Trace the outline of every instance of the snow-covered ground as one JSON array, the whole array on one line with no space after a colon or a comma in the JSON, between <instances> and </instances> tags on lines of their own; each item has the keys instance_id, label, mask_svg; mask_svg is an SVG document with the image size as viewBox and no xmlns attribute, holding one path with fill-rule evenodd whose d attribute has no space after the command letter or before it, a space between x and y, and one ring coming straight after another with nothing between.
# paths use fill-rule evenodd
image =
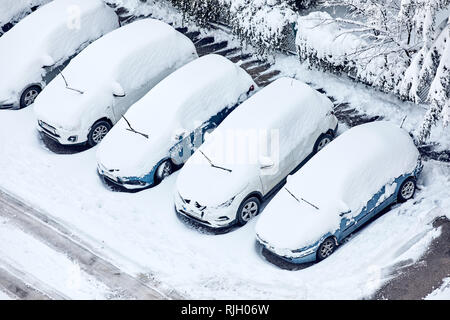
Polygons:
<instances>
[{"instance_id":1,"label":"snow-covered ground","mask_svg":"<svg viewBox=\"0 0 450 320\"><path fill-rule=\"evenodd\" d=\"M450 278L446 278L440 288L438 288L427 296L425 299L430 300L450 300Z\"/></svg>"},{"instance_id":2,"label":"snow-covered ground","mask_svg":"<svg viewBox=\"0 0 450 320\"><path fill-rule=\"evenodd\" d=\"M64 255L55 251L9 223L6 219L0 217L0 267L4 267L9 272L20 278L31 285L36 284L43 284L49 292L54 292L59 297L77 299L105 299L110 292L107 287L97 281L91 276L82 271L79 266ZM13 266L14 270L9 270L8 266Z\"/></svg>"},{"instance_id":3,"label":"snow-covered ground","mask_svg":"<svg viewBox=\"0 0 450 320\"><path fill-rule=\"evenodd\" d=\"M0 300L11 300L11 297L10 297L5 293L1 291L0 292Z\"/></svg>"},{"instance_id":4,"label":"snow-covered ground","mask_svg":"<svg viewBox=\"0 0 450 320\"><path fill-rule=\"evenodd\" d=\"M32 107L18 111L2 111L0 119L0 188L14 195L44 212L87 242L99 253L124 270L136 275L146 274L185 295L194 298L251 298L260 299L275 298L298 299L355 299L369 296L388 280L393 267L401 261L413 262L420 258L432 240L439 235L439 230L433 229L430 223L437 216L446 215L450 218L450 166L441 162L427 161L419 184L420 190L413 201L398 205L356 234L334 254L324 261L301 270L291 271L283 270L265 260L256 247L254 227L257 219L240 228L224 234L213 234L202 232L179 219L173 210L173 194L177 173L171 176L157 187L134 194L112 192L105 188L96 174L96 148L70 155L57 155L48 150L38 136ZM401 101L332 75L310 70L299 63L296 57L278 56L274 67L301 80L311 82L321 87L340 101L349 102L359 110L370 115L382 115L387 119L399 123L408 114L404 127L413 130L417 127L426 109ZM66 272L71 265L64 256L47 251L48 247L32 243L13 252L7 247L28 235L2 226L0 239L6 237L8 242L0 241L0 253L7 253L10 259L51 284L59 277L70 277ZM22 260L25 255L47 254L47 261L54 259L62 267L56 275L39 275L39 268ZM108 290L83 274L83 289L82 293L58 288L71 297L105 297ZM439 127L432 138L448 148L450 144L449 136ZM114 0L125 3L138 2L138 0ZM64 279L56 282L63 287L68 280ZM8 238L7 232L15 232ZM340 133L347 128L341 126Z\"/></svg>"},{"instance_id":5,"label":"snow-covered ground","mask_svg":"<svg viewBox=\"0 0 450 320\"><path fill-rule=\"evenodd\" d=\"M359 298L372 294L389 276L389 269L399 261L410 259L417 260L426 249L432 239L438 235L429 224L435 216L449 213L450 195L450 167L437 162L427 162L419 185L421 189L415 200L396 207L361 231L331 257L325 261L302 270L294 271L283 270L264 260L255 248L254 220L242 228L221 235L207 234L189 226L177 217L173 209L173 191L177 173L155 188L133 194L112 192L105 188L96 174L95 148L74 155L57 155L46 149L37 135L32 107L19 111L4 111L0 120L0 187L42 210L71 230L120 267L133 274L149 274L167 286L175 288L183 294L196 298Z\"/></svg>"}]
</instances>

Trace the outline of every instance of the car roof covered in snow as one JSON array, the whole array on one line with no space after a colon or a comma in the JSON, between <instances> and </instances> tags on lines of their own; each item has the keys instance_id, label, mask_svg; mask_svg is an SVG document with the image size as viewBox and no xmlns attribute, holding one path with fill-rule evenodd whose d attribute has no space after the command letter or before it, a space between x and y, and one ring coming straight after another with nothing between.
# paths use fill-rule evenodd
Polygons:
<instances>
[{"instance_id":1,"label":"car roof covered in snow","mask_svg":"<svg viewBox=\"0 0 450 320\"><path fill-rule=\"evenodd\" d=\"M352 128L345 132L319 152L296 173L288 178L285 186L266 207L257 223L256 230L259 238L275 247L279 254L283 255L283 250L301 249L303 246L312 245L328 232L333 233L339 228L341 219L338 214L352 210L347 217L357 216L370 199L384 186L394 182L395 178L414 171L419 157L419 153L408 133L397 125L386 121L377 121Z\"/></svg>"},{"instance_id":2,"label":"car roof covered in snow","mask_svg":"<svg viewBox=\"0 0 450 320\"><path fill-rule=\"evenodd\" d=\"M387 183L404 174L413 172L417 164L419 153L412 139L407 132L396 124L385 121L378 121L354 127L345 132L324 148L307 163L295 174L289 177L287 186L295 194L303 197L318 206L333 199L343 202L349 209L357 211L362 208L363 202L366 202Z\"/></svg>"},{"instance_id":3,"label":"car roof covered in snow","mask_svg":"<svg viewBox=\"0 0 450 320\"><path fill-rule=\"evenodd\" d=\"M283 77L276 80L255 94L252 98L247 100L221 124L221 129L246 128L260 129L273 128L280 128L290 122L297 117L290 117L292 113L301 115L301 122L306 122L312 118L321 119L326 113L330 111L333 105L329 99L308 85L298 80L286 77Z\"/></svg>"},{"instance_id":4,"label":"car roof covered in snow","mask_svg":"<svg viewBox=\"0 0 450 320\"><path fill-rule=\"evenodd\" d=\"M141 84L143 79L136 79L138 73L132 67L136 65L141 66L136 60L143 60L151 64L166 64L173 65L181 55L185 59L186 46L192 54L196 54L194 45L188 38L169 25L159 20L149 18L136 21L115 30L107 34L94 42L73 59L69 65L64 69L64 74L70 83L86 90L91 86L96 87L100 79L114 81L118 76L127 77L130 82Z\"/></svg>"},{"instance_id":5,"label":"car roof covered in snow","mask_svg":"<svg viewBox=\"0 0 450 320\"><path fill-rule=\"evenodd\" d=\"M107 167L119 168L125 172L133 173L150 170L147 165L156 165L151 159L158 161L161 156L167 155L169 149L174 143L173 138L176 131L180 129L190 132L225 108L234 106L240 99L244 99L251 86L256 86L251 77L241 68L223 56L211 54L197 59L187 64L168 76L137 102L126 112L125 116L135 129L149 134L149 139L145 139L127 130L128 125L122 118L114 127L101 143L97 155L100 162ZM141 159L137 153L149 153Z\"/></svg>"},{"instance_id":6,"label":"car roof covered in snow","mask_svg":"<svg viewBox=\"0 0 450 320\"><path fill-rule=\"evenodd\" d=\"M42 67L54 63L58 65L75 53L80 47L110 31L118 27L118 18L114 11L101 0L55 0L43 6L22 20L0 38L0 51L2 55L0 62L0 69L2 73L0 80L0 98L16 94L26 86L41 81Z\"/></svg>"}]
</instances>

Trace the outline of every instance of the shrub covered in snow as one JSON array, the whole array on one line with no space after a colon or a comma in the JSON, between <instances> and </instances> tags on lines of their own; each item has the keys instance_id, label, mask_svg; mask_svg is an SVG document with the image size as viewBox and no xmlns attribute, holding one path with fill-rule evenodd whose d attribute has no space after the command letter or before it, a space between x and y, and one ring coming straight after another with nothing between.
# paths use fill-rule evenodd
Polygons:
<instances>
[{"instance_id":1,"label":"shrub covered in snow","mask_svg":"<svg viewBox=\"0 0 450 320\"><path fill-rule=\"evenodd\" d=\"M328 0L327 4L334 7L334 17L324 12L314 12L299 19L296 43L301 60L306 60L312 65L328 71L348 73L358 80L387 92L392 92L403 98L417 103L428 102L430 107L422 126L419 140L423 142L429 136L432 126L441 118L446 126L450 121L450 70L449 46L450 28L449 24L450 0L382 0L378 1L352 0Z\"/></svg>"},{"instance_id":2,"label":"shrub covered in snow","mask_svg":"<svg viewBox=\"0 0 450 320\"><path fill-rule=\"evenodd\" d=\"M279 49L285 36L284 30L295 21L296 15L293 9L296 2L305 6L311 5L315 1L297 1L267 0L170 0L173 5L178 8L186 15L191 17L201 24L204 25L208 23L217 21L224 22L230 25L234 33L238 35L242 40L256 46L262 54L272 50Z\"/></svg>"}]
</instances>

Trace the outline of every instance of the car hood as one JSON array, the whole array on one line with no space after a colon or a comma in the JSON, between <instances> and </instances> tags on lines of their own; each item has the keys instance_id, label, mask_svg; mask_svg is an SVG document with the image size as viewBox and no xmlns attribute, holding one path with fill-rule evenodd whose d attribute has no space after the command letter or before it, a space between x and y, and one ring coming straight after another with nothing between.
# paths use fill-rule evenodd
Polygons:
<instances>
[{"instance_id":1,"label":"car hood","mask_svg":"<svg viewBox=\"0 0 450 320\"><path fill-rule=\"evenodd\" d=\"M68 130L74 130L80 128L80 126L90 127L96 119L98 114L112 104L112 94L100 85L97 90L83 91L85 88L75 88L84 92L83 94L66 88L63 78L59 75L45 88L36 99L34 108L37 119L45 122L57 128Z\"/></svg>"},{"instance_id":2,"label":"car hood","mask_svg":"<svg viewBox=\"0 0 450 320\"><path fill-rule=\"evenodd\" d=\"M218 168L212 167L201 154L197 151L186 163L184 167L181 171L177 179L177 190L184 199L194 200L202 205L214 207L220 205L225 202L244 191L247 185L254 179L258 179L257 171L255 166L231 166L224 165L224 167L232 168L232 173Z\"/></svg>"},{"instance_id":3,"label":"car hood","mask_svg":"<svg viewBox=\"0 0 450 320\"><path fill-rule=\"evenodd\" d=\"M136 130L148 135L148 138L128 130L129 128L123 117L106 136L100 144L97 151L97 162L108 169L115 169L118 176L123 177L142 177L149 173L155 165L169 153L170 145L168 139L164 139L165 134L159 133L147 132L143 130L141 132L139 127L132 127Z\"/></svg>"},{"instance_id":4,"label":"car hood","mask_svg":"<svg viewBox=\"0 0 450 320\"><path fill-rule=\"evenodd\" d=\"M259 238L273 248L281 255L285 252L303 248L315 244L323 236L329 233L333 234L339 227L341 219L331 203L329 207L317 209L306 203L301 200L297 201L284 187L277 194L266 207L258 219L256 226L256 233Z\"/></svg>"}]
</instances>

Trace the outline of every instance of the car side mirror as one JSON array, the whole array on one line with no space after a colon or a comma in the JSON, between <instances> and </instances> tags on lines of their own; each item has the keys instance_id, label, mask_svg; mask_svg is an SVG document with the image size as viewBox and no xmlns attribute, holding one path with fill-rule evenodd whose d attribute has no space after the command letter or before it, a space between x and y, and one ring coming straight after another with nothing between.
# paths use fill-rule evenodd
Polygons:
<instances>
[{"instance_id":1,"label":"car side mirror","mask_svg":"<svg viewBox=\"0 0 450 320\"><path fill-rule=\"evenodd\" d=\"M44 55L42 58L42 63L43 67L52 67L56 63L53 58L49 55Z\"/></svg>"},{"instance_id":2,"label":"car side mirror","mask_svg":"<svg viewBox=\"0 0 450 320\"><path fill-rule=\"evenodd\" d=\"M114 82L112 85L112 92L114 97L125 97L126 95L126 94L123 88L118 82Z\"/></svg>"},{"instance_id":3,"label":"car side mirror","mask_svg":"<svg viewBox=\"0 0 450 320\"><path fill-rule=\"evenodd\" d=\"M182 141L188 134L188 132L184 129L178 129L180 130L176 130L174 134L173 139L177 142Z\"/></svg>"},{"instance_id":4,"label":"car side mirror","mask_svg":"<svg viewBox=\"0 0 450 320\"><path fill-rule=\"evenodd\" d=\"M263 169L268 169L273 167L274 165L274 161L269 157L264 156L260 156L259 160L260 168Z\"/></svg>"}]
</instances>

